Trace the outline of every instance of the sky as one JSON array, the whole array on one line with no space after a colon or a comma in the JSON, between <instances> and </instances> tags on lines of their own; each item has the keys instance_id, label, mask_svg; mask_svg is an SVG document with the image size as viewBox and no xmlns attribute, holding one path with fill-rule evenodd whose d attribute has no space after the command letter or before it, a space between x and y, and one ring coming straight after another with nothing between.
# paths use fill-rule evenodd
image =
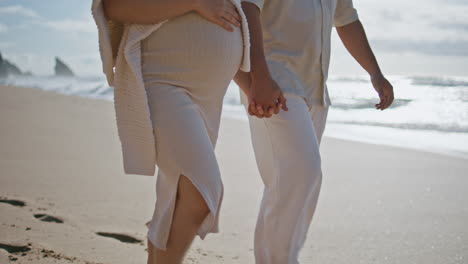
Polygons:
<instances>
[{"instance_id":1,"label":"sky","mask_svg":"<svg viewBox=\"0 0 468 264\"><path fill-rule=\"evenodd\" d=\"M354 0L354 4L364 25L372 47L384 72L389 75L423 76L468 76L468 0L394 0L390 1L370 0ZM96 27L90 13L91 0L0 0L0 51L4 57L16 63L22 70L41 75L53 74L54 56L60 56L78 75L101 75L101 70ZM366 74L346 51L334 32L332 44L332 61L330 67L330 75L361 75Z\"/></svg>"}]
</instances>

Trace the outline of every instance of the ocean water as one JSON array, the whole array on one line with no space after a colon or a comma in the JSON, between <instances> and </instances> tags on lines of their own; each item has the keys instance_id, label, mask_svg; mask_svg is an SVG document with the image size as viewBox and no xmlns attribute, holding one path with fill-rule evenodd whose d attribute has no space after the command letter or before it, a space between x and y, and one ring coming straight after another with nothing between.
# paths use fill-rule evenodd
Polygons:
<instances>
[{"instance_id":1,"label":"ocean water","mask_svg":"<svg viewBox=\"0 0 468 264\"><path fill-rule=\"evenodd\" d=\"M327 127L325 132L326 136L369 143L417 149L461 157L468 158L468 78L464 77L458 78L392 76L388 77L394 86L396 100L390 109L383 111L375 110L374 106L379 100L370 83L368 78L360 76L331 76L328 82L329 91L332 103L329 113ZM45 76L31 76L27 77L12 77L0 80L0 84L36 88L61 93L106 100L113 100L113 89L109 87L103 77L86 77L64 78ZM224 101L223 116L247 121L247 117L243 108L240 104L238 87L232 82Z\"/></svg>"}]
</instances>

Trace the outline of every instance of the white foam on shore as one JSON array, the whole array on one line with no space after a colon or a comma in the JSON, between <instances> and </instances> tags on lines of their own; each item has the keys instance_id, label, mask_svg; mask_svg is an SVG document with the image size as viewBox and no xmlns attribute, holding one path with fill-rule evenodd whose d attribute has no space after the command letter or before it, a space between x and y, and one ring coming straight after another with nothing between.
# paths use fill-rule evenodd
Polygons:
<instances>
[{"instance_id":1,"label":"white foam on shore","mask_svg":"<svg viewBox=\"0 0 468 264\"><path fill-rule=\"evenodd\" d=\"M456 157L460 157L468 159L468 134L464 133L434 131L414 130L373 126L353 125L333 123L328 123L326 129L325 136L348 140L356 141L374 144L392 146L426 151L427 152L438 153Z\"/></svg>"},{"instance_id":2,"label":"white foam on shore","mask_svg":"<svg viewBox=\"0 0 468 264\"><path fill-rule=\"evenodd\" d=\"M382 127L361 125L343 124L328 121L324 136L352 141L379 145L392 146L441 154L468 159L468 134L463 133L402 129L400 128ZM247 117L244 109L240 108L234 109L231 107L226 107L223 113L223 117L239 120L247 122Z\"/></svg>"}]
</instances>

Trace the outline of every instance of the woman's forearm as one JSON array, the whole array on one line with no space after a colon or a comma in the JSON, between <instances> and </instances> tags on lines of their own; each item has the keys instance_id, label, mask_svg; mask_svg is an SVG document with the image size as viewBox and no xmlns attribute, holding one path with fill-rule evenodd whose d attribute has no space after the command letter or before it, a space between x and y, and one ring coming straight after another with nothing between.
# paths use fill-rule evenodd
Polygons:
<instances>
[{"instance_id":1,"label":"woman's forearm","mask_svg":"<svg viewBox=\"0 0 468 264\"><path fill-rule=\"evenodd\" d=\"M341 27L336 28L339 36L345 46L349 52L364 69L372 76L381 74L380 68L370 46L364 29L360 21L357 21Z\"/></svg>"},{"instance_id":2,"label":"woman's forearm","mask_svg":"<svg viewBox=\"0 0 468 264\"><path fill-rule=\"evenodd\" d=\"M109 19L124 23L147 24L155 24L171 18L179 16L196 9L197 0L103 0L104 9L106 15Z\"/></svg>"}]
</instances>

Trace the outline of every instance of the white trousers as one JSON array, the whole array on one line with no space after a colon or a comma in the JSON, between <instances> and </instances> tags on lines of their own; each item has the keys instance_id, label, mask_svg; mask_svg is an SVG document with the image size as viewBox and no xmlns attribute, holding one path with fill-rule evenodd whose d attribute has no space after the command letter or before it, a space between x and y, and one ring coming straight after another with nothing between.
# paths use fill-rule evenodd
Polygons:
<instances>
[{"instance_id":1,"label":"white trousers","mask_svg":"<svg viewBox=\"0 0 468 264\"><path fill-rule=\"evenodd\" d=\"M318 105L309 109L303 98L295 95L285 94L289 111L282 111L273 117L260 119L256 117L249 116L250 127L253 146L257 163L265 188L256 226L254 251L257 264L298 264L299 251L303 246L318 200L322 179L321 161L319 147L324 130L329 107Z\"/></svg>"}]
</instances>

